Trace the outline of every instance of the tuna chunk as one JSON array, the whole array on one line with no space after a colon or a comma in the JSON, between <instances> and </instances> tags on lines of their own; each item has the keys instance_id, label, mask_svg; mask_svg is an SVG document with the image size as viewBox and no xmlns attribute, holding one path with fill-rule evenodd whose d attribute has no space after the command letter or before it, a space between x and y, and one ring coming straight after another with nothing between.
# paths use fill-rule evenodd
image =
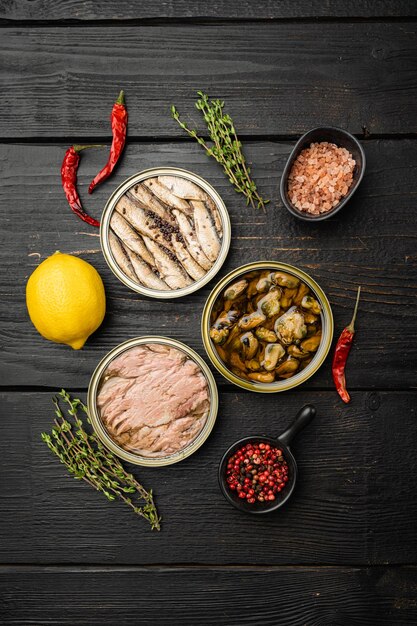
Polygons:
<instances>
[{"instance_id":1,"label":"tuna chunk","mask_svg":"<svg viewBox=\"0 0 417 626\"><path fill-rule=\"evenodd\" d=\"M106 371L97 399L102 421L112 439L125 449L145 457L164 457L184 449L198 436L205 424L210 408L209 392L206 380L199 366L185 354L179 350L162 344L149 344L131 348L112 361Z\"/></svg>"}]
</instances>

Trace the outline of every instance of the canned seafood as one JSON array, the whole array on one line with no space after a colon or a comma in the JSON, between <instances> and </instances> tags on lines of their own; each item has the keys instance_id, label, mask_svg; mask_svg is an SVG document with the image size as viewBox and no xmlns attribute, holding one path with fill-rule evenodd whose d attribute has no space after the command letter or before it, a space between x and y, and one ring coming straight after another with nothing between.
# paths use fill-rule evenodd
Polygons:
<instances>
[{"instance_id":1,"label":"canned seafood","mask_svg":"<svg viewBox=\"0 0 417 626\"><path fill-rule=\"evenodd\" d=\"M250 263L240 267L231 272L219 281L210 294L203 309L201 328L204 347L212 363L227 380L245 389L265 393L279 392L291 389L305 382L317 371L324 361L329 351L333 335L333 316L327 297L319 285L305 272L288 264L272 261ZM289 295L298 289L288 289L287 298L285 294L286 289L273 282L269 285L270 302L264 302L270 309L266 312L253 310L253 302L262 304L267 288L267 281L271 273L278 274L292 287L305 284L305 293L310 293L309 301L317 306L316 315L309 314L316 320L317 329L310 332L316 336L307 335L307 312L294 305ZM299 317L302 321L304 335L300 335L286 344L285 338L281 341L274 331L277 327L274 323L282 323L279 317L286 312ZM252 280L256 283L259 274L266 285L257 293L256 287L250 302L252 314L247 310L239 310L245 303L239 305L239 295L244 302L246 285ZM241 339L247 342L249 336L261 357L257 360L251 354L248 361L244 361L241 356L246 348L238 343ZM279 293L289 301L283 311L282 300L275 303L276 309L270 317L271 301ZM260 359L265 359L268 350L280 359L270 367L271 359L264 370ZM224 315L224 325L220 322L212 328L213 319L217 304L220 315ZM225 311L224 303L220 300L229 286L231 294L226 294L227 305L232 305L236 301L230 312ZM278 373L288 365L295 366L295 371L285 372L281 378ZM309 352L303 352L303 346L316 342ZM271 334L272 338L265 339L266 334ZM296 279L291 285L291 276ZM259 314L259 319L250 318ZM210 335L211 330L217 345ZM247 364L248 370L243 370ZM239 344L235 350L235 343Z\"/></svg>"},{"instance_id":2,"label":"canned seafood","mask_svg":"<svg viewBox=\"0 0 417 626\"><path fill-rule=\"evenodd\" d=\"M218 406L218 393L214 378L209 368L201 357L193 350L181 342L170 338L159 336L144 336L131 339L119 345L112 350L100 361L91 378L88 391L88 410L94 430L104 445L115 454L126 461L134 464L155 467L173 464L186 458L195 452L205 441L211 432L217 416ZM100 392L104 384L108 379L107 375L112 363L122 355L139 346L153 346L168 347L184 354L187 358L185 375L190 379L194 372L199 378L200 391L204 388L204 396L203 401L209 406L204 409L204 419L201 423L201 428L189 442L188 444L174 452L169 453L163 456L146 456L124 446L120 438L112 436L103 421L98 402ZM164 402L164 390L169 387L169 382L165 380L160 395L154 397L158 404L158 419L164 416L163 408ZM190 359L196 366L190 374ZM116 431L119 435L120 416L117 416L118 423ZM117 398L113 398L113 405L117 410ZM204 377L206 385L202 385L200 374ZM194 405L191 409L193 417L196 411ZM117 386L119 381L115 381L117 388L122 392L122 388ZM184 424L184 429L190 428L188 424ZM157 359L164 358L157 353ZM120 403L125 400L121 396ZM121 415L124 420L125 415Z\"/></svg>"},{"instance_id":3,"label":"canned seafood","mask_svg":"<svg viewBox=\"0 0 417 626\"><path fill-rule=\"evenodd\" d=\"M189 294L201 288L215 276L225 261L230 246L231 230L229 214L221 197L209 183L199 176L184 169L172 167L147 169L129 178L116 189L107 202L101 219L100 238L103 254L108 265L119 280L131 289L145 296L161 299L178 298ZM189 188L199 191L200 200L186 198L187 190L181 198L159 183L161 181L185 181ZM207 240L207 247L199 246L198 238L192 231L198 213L201 233L210 232L213 250ZM172 263L179 273L177 284L174 279L170 286L165 285L164 264ZM113 231L117 224L118 219L118 229L125 228L137 245L129 246L119 239L121 229L115 235ZM135 219L143 221L144 228L137 222L132 226L123 219L130 211L135 214ZM159 215L154 214L143 198L149 198ZM152 267L152 258L157 259L156 267ZM162 190L167 197L155 195ZM143 256L136 253L143 249ZM124 271L119 265L121 258ZM150 280L139 280L146 276ZM119 254L119 264L115 258ZM169 268L166 273L169 281Z\"/></svg>"}]
</instances>

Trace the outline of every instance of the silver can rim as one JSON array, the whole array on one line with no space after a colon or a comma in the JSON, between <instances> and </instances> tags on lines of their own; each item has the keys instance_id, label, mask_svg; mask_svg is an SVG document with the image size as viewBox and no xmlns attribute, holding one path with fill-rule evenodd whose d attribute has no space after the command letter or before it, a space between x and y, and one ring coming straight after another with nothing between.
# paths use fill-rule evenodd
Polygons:
<instances>
[{"instance_id":1,"label":"silver can rim","mask_svg":"<svg viewBox=\"0 0 417 626\"><path fill-rule=\"evenodd\" d=\"M210 369L203 359L191 348L182 342L168 337L156 335L147 335L130 339L118 345L105 355L97 365L91 377L88 389L87 402L88 412L94 431L104 445L116 455L122 459L133 464L151 467L160 467L170 465L181 461L188 457L198 450L208 438L215 424L218 412L218 392L216 382ZM160 458L154 458L144 457L127 451L114 442L107 432L101 420L96 401L99 385L103 374L110 362L121 353L135 346L149 343L158 343L176 348L185 353L199 365L206 379L210 395L210 410L205 424L199 435L184 449L171 455Z\"/></svg>"},{"instance_id":2,"label":"silver can rim","mask_svg":"<svg viewBox=\"0 0 417 626\"><path fill-rule=\"evenodd\" d=\"M100 244L106 262L113 274L124 284L135 292L148 297L158 299L168 299L179 298L190 294L198 290L208 283L219 271L225 262L231 243L231 225L229 213L223 200L213 186L200 176L182 168L172 167L154 167L142 171L133 175L124 181L111 195L104 208L100 225ZM182 177L200 186L213 200L221 216L223 232L221 249L218 257L213 265L202 278L181 289L167 291L152 289L139 285L123 273L114 259L109 243L108 233L111 215L117 202L133 184L141 182L151 176L174 175Z\"/></svg>"}]
</instances>

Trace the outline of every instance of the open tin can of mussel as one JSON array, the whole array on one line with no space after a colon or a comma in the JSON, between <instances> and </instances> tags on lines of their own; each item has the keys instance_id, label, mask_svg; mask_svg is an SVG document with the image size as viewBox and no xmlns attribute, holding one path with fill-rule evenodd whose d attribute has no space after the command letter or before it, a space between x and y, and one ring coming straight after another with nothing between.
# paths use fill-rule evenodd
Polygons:
<instances>
[{"instance_id":1,"label":"open tin can of mussel","mask_svg":"<svg viewBox=\"0 0 417 626\"><path fill-rule=\"evenodd\" d=\"M324 361L329 351L333 335L333 316L327 297L319 285L305 272L288 264L272 261L265 261L247 264L236 269L227 275L214 287L204 307L201 325L203 343L210 360L222 375L231 382L248 390L266 393L285 391L303 383L317 371Z\"/></svg>"},{"instance_id":2,"label":"open tin can of mussel","mask_svg":"<svg viewBox=\"0 0 417 626\"><path fill-rule=\"evenodd\" d=\"M230 246L231 230L229 214L221 197L211 185L198 175L179 168L167 167L147 169L129 178L116 189L107 202L102 217L100 231L101 246L107 264L120 281L136 292L149 297L163 299L176 298L187 295L199 289L215 276L225 261Z\"/></svg>"},{"instance_id":3,"label":"open tin can of mussel","mask_svg":"<svg viewBox=\"0 0 417 626\"><path fill-rule=\"evenodd\" d=\"M185 459L199 449L212 431L218 412L218 393L213 375L203 359L193 350L181 342L163 336L143 336L126 341L114 348L100 361L91 378L88 391L88 410L94 430L104 445L119 457L133 464L155 467L173 464Z\"/></svg>"}]
</instances>

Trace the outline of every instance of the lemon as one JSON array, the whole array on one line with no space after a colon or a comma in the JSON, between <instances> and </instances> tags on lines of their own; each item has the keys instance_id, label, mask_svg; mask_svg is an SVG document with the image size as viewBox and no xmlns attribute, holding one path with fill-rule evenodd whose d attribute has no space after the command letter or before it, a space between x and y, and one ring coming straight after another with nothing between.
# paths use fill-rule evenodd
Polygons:
<instances>
[{"instance_id":1,"label":"lemon","mask_svg":"<svg viewBox=\"0 0 417 626\"><path fill-rule=\"evenodd\" d=\"M58 251L40 264L29 278L26 287L26 302L30 318L35 327L42 336L54 342L66 344L77 350L82 348L88 338L102 323L105 313L105 293L102 279L94 267L80 258L67 254L63 254Z\"/></svg>"}]
</instances>

